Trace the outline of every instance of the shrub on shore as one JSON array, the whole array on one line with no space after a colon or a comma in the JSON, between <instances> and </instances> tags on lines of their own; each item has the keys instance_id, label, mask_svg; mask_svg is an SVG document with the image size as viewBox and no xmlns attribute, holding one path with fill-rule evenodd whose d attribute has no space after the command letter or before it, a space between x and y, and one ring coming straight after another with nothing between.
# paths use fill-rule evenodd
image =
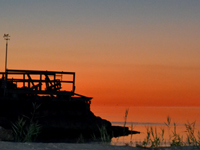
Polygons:
<instances>
[{"instance_id":1,"label":"shrub on shore","mask_svg":"<svg viewBox=\"0 0 200 150\"><path fill-rule=\"evenodd\" d=\"M12 123L12 128L14 136L14 140L18 142L31 142L35 141L41 130L41 127L38 121L34 121L36 110L41 106L34 103L33 104L33 111L30 118L26 116L23 115L22 117L18 118L18 120L14 123Z\"/></svg>"},{"instance_id":2,"label":"shrub on shore","mask_svg":"<svg viewBox=\"0 0 200 150\"><path fill-rule=\"evenodd\" d=\"M196 147L200 149L200 131L198 131L196 137L195 134L195 122L191 123L187 122L185 125L185 129L187 130L183 131L186 133L186 141L184 141L183 136L177 133L177 127L176 123L173 123L172 127L174 128L171 131L171 119L168 115L167 119L167 123L164 124L167 126L169 135L168 143L169 143L171 147L176 146L192 146ZM137 147L150 147L154 148L163 146L160 144L163 143L165 141L164 136L165 132L164 128L161 128L159 134L157 131L157 127L153 128L153 126L149 126L151 127L146 127L146 136L141 145L136 144Z\"/></svg>"}]
</instances>

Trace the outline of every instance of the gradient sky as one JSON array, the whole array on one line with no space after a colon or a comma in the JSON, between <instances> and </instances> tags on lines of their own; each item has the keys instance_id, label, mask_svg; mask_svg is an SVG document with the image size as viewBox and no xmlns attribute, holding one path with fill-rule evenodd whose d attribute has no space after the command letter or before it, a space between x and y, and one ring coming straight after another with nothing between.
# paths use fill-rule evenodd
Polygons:
<instances>
[{"instance_id":1,"label":"gradient sky","mask_svg":"<svg viewBox=\"0 0 200 150\"><path fill-rule=\"evenodd\" d=\"M84 95L93 97L92 105L120 105L143 106L200 106L200 8L200 0L168 0L164 1L148 0L61 0L56 1L52 0L0 0L0 35L2 35L0 42L0 71L4 71L5 53L5 42L3 38L3 33L9 33L11 37L8 49L8 69L31 69L61 71L71 71L76 72L76 92Z\"/></svg>"}]
</instances>

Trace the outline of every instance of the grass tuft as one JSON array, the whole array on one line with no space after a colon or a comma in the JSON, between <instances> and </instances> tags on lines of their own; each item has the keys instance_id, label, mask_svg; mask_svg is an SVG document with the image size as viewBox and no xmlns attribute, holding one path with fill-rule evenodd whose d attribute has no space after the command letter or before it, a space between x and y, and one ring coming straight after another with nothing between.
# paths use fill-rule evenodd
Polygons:
<instances>
[{"instance_id":1,"label":"grass tuft","mask_svg":"<svg viewBox=\"0 0 200 150\"><path fill-rule=\"evenodd\" d=\"M175 122L173 125L173 129L171 132L171 119L168 115L167 120L168 121L164 124L168 127L169 135L169 140L170 146L192 146L196 147L200 149L200 132L199 130L196 137L195 134L195 122L189 123L189 122L185 124L185 128L186 128L185 132L187 136L185 143L183 139L183 138L184 137L177 133L177 126ZM154 129L151 125L150 127L146 127L146 132L147 134L141 145L136 144L136 147L160 147L162 142L164 142L164 135L165 131L164 128L162 128L160 134L157 133L157 128L155 127ZM173 134L170 134L171 133Z\"/></svg>"},{"instance_id":2,"label":"grass tuft","mask_svg":"<svg viewBox=\"0 0 200 150\"><path fill-rule=\"evenodd\" d=\"M124 119L124 123L123 134L125 137L126 132L125 134L125 128L127 120L128 113L129 109L126 109Z\"/></svg>"},{"instance_id":3,"label":"grass tuft","mask_svg":"<svg viewBox=\"0 0 200 150\"><path fill-rule=\"evenodd\" d=\"M164 129L161 128L161 134L158 134L156 126L154 129L151 125L150 127L146 127L147 136L146 137L142 143L143 148L144 147L148 147L149 146L153 148L158 147L160 147L162 142L164 141Z\"/></svg>"},{"instance_id":4,"label":"grass tuft","mask_svg":"<svg viewBox=\"0 0 200 150\"><path fill-rule=\"evenodd\" d=\"M100 138L101 142L106 143L107 143L111 141L111 138L107 131L107 130L105 125L100 126L102 127L98 127L99 129L100 134Z\"/></svg>"},{"instance_id":5,"label":"grass tuft","mask_svg":"<svg viewBox=\"0 0 200 150\"><path fill-rule=\"evenodd\" d=\"M15 141L20 142L31 142L35 141L41 130L41 125L39 125L37 121L34 121L35 114L40 105L35 105L37 104L33 103L33 112L31 114L31 118L28 117L24 115L23 116L18 118L18 120L14 123L12 123L12 128L15 140Z\"/></svg>"}]
</instances>

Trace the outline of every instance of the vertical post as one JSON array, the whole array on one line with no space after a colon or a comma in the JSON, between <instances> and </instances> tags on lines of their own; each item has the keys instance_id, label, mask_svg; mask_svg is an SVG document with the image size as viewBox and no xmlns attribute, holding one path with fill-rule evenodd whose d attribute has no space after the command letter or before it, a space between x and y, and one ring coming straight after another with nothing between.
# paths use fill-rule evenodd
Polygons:
<instances>
[{"instance_id":1,"label":"vertical post","mask_svg":"<svg viewBox=\"0 0 200 150\"><path fill-rule=\"evenodd\" d=\"M56 83L55 79L56 81L56 73L54 73L54 84L52 88L55 89L56 87L55 83L56 85Z\"/></svg>"},{"instance_id":2,"label":"vertical post","mask_svg":"<svg viewBox=\"0 0 200 150\"><path fill-rule=\"evenodd\" d=\"M42 87L42 82L41 84L42 80L42 73L40 73L40 79L39 86L39 90L40 92L42 90L41 85Z\"/></svg>"},{"instance_id":3,"label":"vertical post","mask_svg":"<svg viewBox=\"0 0 200 150\"><path fill-rule=\"evenodd\" d=\"M8 44L8 40L10 40L10 38L9 34L4 34L4 36L3 37L5 41L6 39L6 49L5 62L5 72L4 85L5 83L4 88L4 96L6 96L7 82L7 58Z\"/></svg>"},{"instance_id":4,"label":"vertical post","mask_svg":"<svg viewBox=\"0 0 200 150\"><path fill-rule=\"evenodd\" d=\"M75 73L73 73L73 94L75 91Z\"/></svg>"},{"instance_id":5,"label":"vertical post","mask_svg":"<svg viewBox=\"0 0 200 150\"><path fill-rule=\"evenodd\" d=\"M25 73L23 73L23 87L25 87Z\"/></svg>"},{"instance_id":6,"label":"vertical post","mask_svg":"<svg viewBox=\"0 0 200 150\"><path fill-rule=\"evenodd\" d=\"M7 58L8 44L8 40L10 40L10 38L9 34L4 34L3 38L4 38L5 41L6 39L6 49L5 62L5 72L6 74L7 66Z\"/></svg>"},{"instance_id":7,"label":"vertical post","mask_svg":"<svg viewBox=\"0 0 200 150\"><path fill-rule=\"evenodd\" d=\"M7 69L7 52L8 44L8 40L6 40L6 49L5 62L5 73Z\"/></svg>"}]
</instances>

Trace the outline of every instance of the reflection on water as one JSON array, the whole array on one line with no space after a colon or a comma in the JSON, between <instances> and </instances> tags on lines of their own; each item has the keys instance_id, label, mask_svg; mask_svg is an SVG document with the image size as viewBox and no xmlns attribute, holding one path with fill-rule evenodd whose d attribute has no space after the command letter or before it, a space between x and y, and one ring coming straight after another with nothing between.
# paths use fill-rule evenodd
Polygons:
<instances>
[{"instance_id":1,"label":"reflection on water","mask_svg":"<svg viewBox=\"0 0 200 150\"><path fill-rule=\"evenodd\" d=\"M116 145L125 145L123 144L127 143L130 145L134 146L137 144L142 144L142 142L147 136L147 127L152 127L157 130L158 136L161 136L161 129L164 129L164 139L161 145L166 146L170 145L169 144L170 136L172 137L172 132L174 129L173 123L175 122L177 127L176 129L177 133L181 135L182 136L184 141L185 141L187 135L185 131L186 131L185 125L188 121L189 122L191 123L195 121L195 133L197 137L197 135L198 129L200 132L200 119L199 121L200 108L198 107L139 107L111 106L92 106L92 111L95 115L99 116L104 119L111 121L113 125L118 125L123 126L124 124L124 119L125 111L127 108L129 109L127 121L126 126L128 126L130 130L132 125L133 130L139 131L141 132L140 134L125 136L123 137L113 138L111 144ZM170 116L171 120L171 124L170 128L167 127L164 122L167 122L167 116Z\"/></svg>"}]
</instances>

